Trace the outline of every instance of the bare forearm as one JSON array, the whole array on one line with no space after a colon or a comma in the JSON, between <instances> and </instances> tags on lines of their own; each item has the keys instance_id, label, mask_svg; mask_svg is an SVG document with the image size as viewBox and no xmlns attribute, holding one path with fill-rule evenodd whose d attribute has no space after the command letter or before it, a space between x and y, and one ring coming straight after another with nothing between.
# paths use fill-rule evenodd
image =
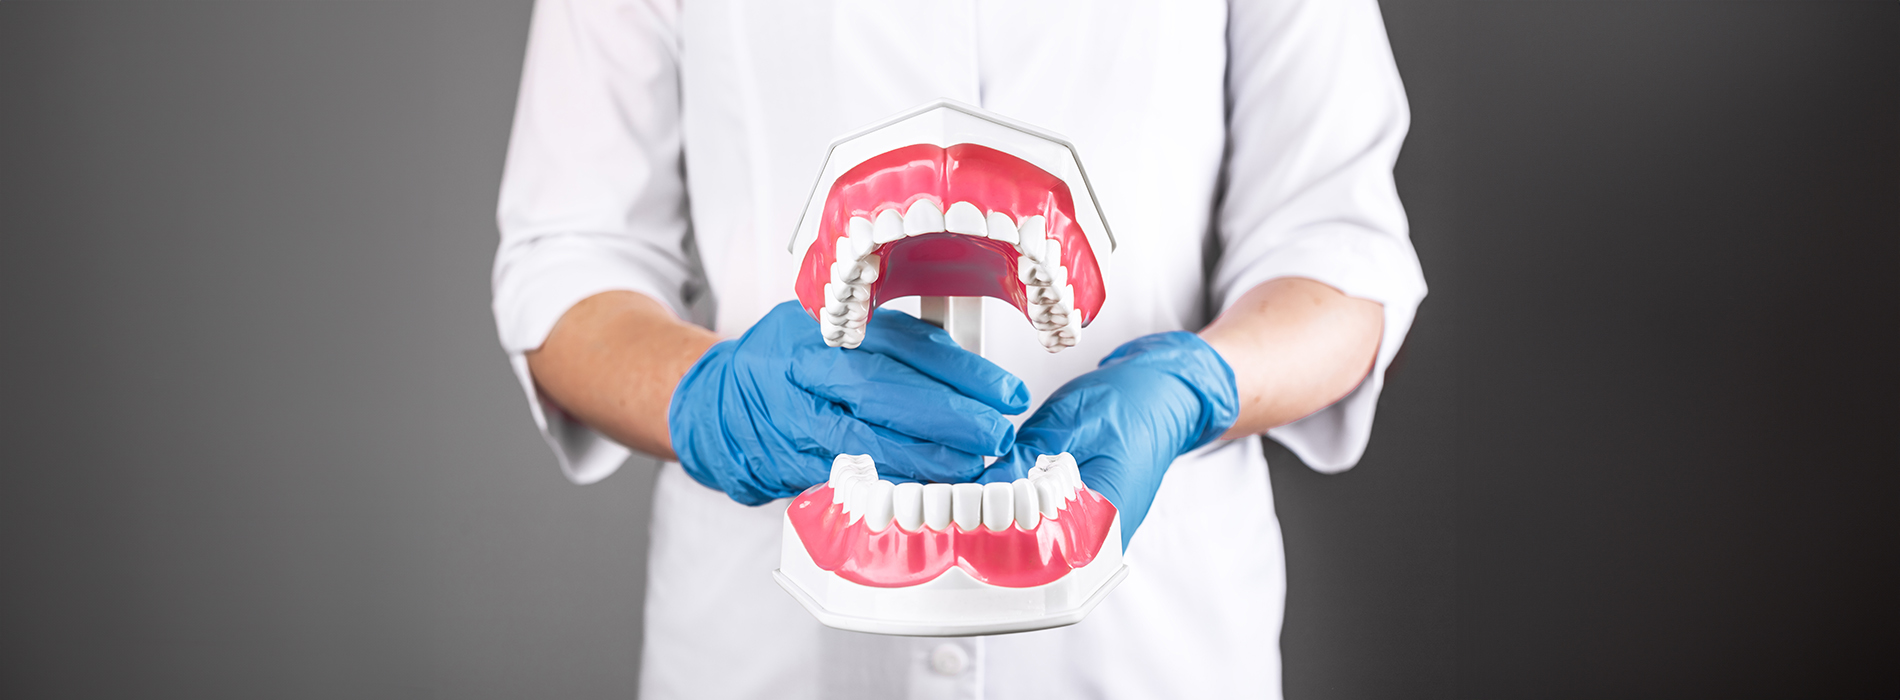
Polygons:
<instances>
[{"instance_id":1,"label":"bare forearm","mask_svg":"<svg viewBox=\"0 0 1900 700\"><path fill-rule=\"evenodd\" d=\"M1305 278L1279 278L1256 286L1199 334L1235 371L1241 407L1239 419L1224 437L1233 438L1256 434L1310 415L1350 393L1371 371L1383 329L1383 309L1380 303L1350 297L1328 285Z\"/></svg>"},{"instance_id":2,"label":"bare forearm","mask_svg":"<svg viewBox=\"0 0 1900 700\"><path fill-rule=\"evenodd\" d=\"M686 372L719 338L709 331L680 320L658 302L645 295L626 291L600 293L581 301L564 314L541 347L525 354L532 374L543 395L586 424L622 444L661 458L674 459L668 428L667 413L673 391Z\"/></svg>"}]
</instances>

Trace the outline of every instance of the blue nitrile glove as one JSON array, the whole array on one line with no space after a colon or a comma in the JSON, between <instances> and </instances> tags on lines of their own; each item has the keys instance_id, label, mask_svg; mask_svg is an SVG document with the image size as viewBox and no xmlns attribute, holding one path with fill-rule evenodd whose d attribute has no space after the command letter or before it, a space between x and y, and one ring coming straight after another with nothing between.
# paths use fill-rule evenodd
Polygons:
<instances>
[{"instance_id":1,"label":"blue nitrile glove","mask_svg":"<svg viewBox=\"0 0 1900 700\"><path fill-rule=\"evenodd\" d=\"M1002 415L1025 411L1029 392L1019 379L979 356L959 348L946 332L901 312L879 309L871 317L863 343L856 349L831 348L822 341L818 324L795 301L778 305L739 339L715 344L683 377L674 392L668 415L671 443L687 473L704 485L722 491L741 504L756 505L795 494L828 478L832 462L838 454L869 454L882 474L899 480L968 481L983 471L982 456L1002 456L1012 443L1013 427Z\"/></svg>"},{"instance_id":2,"label":"blue nitrile glove","mask_svg":"<svg viewBox=\"0 0 1900 700\"><path fill-rule=\"evenodd\" d=\"M1000 460L981 476L983 481L1020 479L1041 455L1068 452L1077 460L1083 482L1114 504L1120 513L1124 549L1147 514L1166 470L1177 457L1216 439L1234 425L1240 410L1234 372L1215 350L1195 334L1176 331L1145 336L1126 343L1102 360L1098 368L1063 385L1025 422L1007 459Z\"/></svg>"}]
</instances>

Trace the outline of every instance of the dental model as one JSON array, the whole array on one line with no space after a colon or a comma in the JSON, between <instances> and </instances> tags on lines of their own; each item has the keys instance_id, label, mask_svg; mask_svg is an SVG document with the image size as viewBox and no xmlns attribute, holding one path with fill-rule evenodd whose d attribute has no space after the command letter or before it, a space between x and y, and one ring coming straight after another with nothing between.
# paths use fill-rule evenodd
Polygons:
<instances>
[{"instance_id":1,"label":"dental model","mask_svg":"<svg viewBox=\"0 0 1900 700\"><path fill-rule=\"evenodd\" d=\"M834 143L790 248L802 257L795 288L802 306L818 320L827 345L854 349L864 340L867 319L881 303L906 296L921 296L922 317L945 328L964 349L982 353L981 296L1002 299L1025 313L1049 353L1078 345L1081 329L1098 315L1105 297L1105 255L1115 247L1073 148L1058 136L948 100L927 104ZM1026 477L1010 483L918 484L881 481L869 455L837 455L829 479L794 498L786 513L778 582L826 626L853 631L922 636L956 636L1027 631L1077 623L1125 577L1118 511L1083 484L1074 458L1064 453L1040 456Z\"/></svg>"}]
</instances>

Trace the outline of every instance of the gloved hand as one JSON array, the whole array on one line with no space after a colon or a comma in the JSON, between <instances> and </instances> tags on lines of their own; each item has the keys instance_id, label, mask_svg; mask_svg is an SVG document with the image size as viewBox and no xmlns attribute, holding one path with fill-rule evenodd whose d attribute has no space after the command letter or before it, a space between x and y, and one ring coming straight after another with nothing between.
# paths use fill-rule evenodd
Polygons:
<instances>
[{"instance_id":1,"label":"gloved hand","mask_svg":"<svg viewBox=\"0 0 1900 700\"><path fill-rule=\"evenodd\" d=\"M1213 348L1194 334L1179 331L1145 336L1126 343L1102 360L1097 369L1074 379L1056 391L1024 424L1008 457L997 462L980 477L983 482L1021 478L1041 455L1068 452L1077 460L1083 482L1113 503L1120 512L1124 549L1147 514L1166 470L1176 457L1215 440L1233 426L1239 415L1239 401L1234 372Z\"/></svg>"},{"instance_id":2,"label":"gloved hand","mask_svg":"<svg viewBox=\"0 0 1900 700\"><path fill-rule=\"evenodd\" d=\"M946 332L900 312L878 309L868 324L865 340L858 349L831 348L824 343L817 323L795 301L778 305L740 338L716 344L680 379L667 414L672 445L687 473L704 485L721 490L740 503L755 505L795 494L828 478L832 460L840 453L871 455L881 473L896 480L969 481L983 471L982 456L1002 456L1014 440L1014 428L1002 415L1022 413L1028 407L1028 389L1019 379L979 356L959 348Z\"/></svg>"}]
</instances>

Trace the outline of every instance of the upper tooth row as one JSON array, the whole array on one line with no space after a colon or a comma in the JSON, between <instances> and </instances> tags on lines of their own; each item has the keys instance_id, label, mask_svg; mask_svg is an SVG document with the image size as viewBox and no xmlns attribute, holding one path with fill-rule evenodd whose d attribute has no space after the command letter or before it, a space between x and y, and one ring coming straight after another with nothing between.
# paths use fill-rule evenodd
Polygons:
<instances>
[{"instance_id":1,"label":"upper tooth row","mask_svg":"<svg viewBox=\"0 0 1900 700\"><path fill-rule=\"evenodd\" d=\"M967 532L983 527L1002 532L1013 526L1034 530L1044 517L1055 518L1083 486L1074 460L1068 453L1042 456L1026 478L1009 483L918 484L910 483L897 484L877 479L874 466L867 455L840 455L835 459L830 482L835 503L841 504L853 524L861 517L872 531L882 531L895 522L903 531L914 532L926 527L945 532L951 522Z\"/></svg>"},{"instance_id":2,"label":"upper tooth row","mask_svg":"<svg viewBox=\"0 0 1900 700\"><path fill-rule=\"evenodd\" d=\"M883 244L909 236L946 232L985 237L1010 243L1019 252L1018 273L1029 295L1029 317L1037 330L1041 344L1052 353L1076 344L1081 324L1074 306L1074 291L1061 260L1061 241L1047 237L1045 216L1026 216L1019 225L1009 215L999 212L985 213L968 201L953 202L946 212L930 199L918 199L901 215L894 209L885 210L872 219L853 216L847 226L848 235L836 239L835 261L831 269L831 282L825 287L825 304L820 315L822 335L829 346L855 348L863 341L865 320L869 313L870 285L877 280L881 259L870 252Z\"/></svg>"}]
</instances>

